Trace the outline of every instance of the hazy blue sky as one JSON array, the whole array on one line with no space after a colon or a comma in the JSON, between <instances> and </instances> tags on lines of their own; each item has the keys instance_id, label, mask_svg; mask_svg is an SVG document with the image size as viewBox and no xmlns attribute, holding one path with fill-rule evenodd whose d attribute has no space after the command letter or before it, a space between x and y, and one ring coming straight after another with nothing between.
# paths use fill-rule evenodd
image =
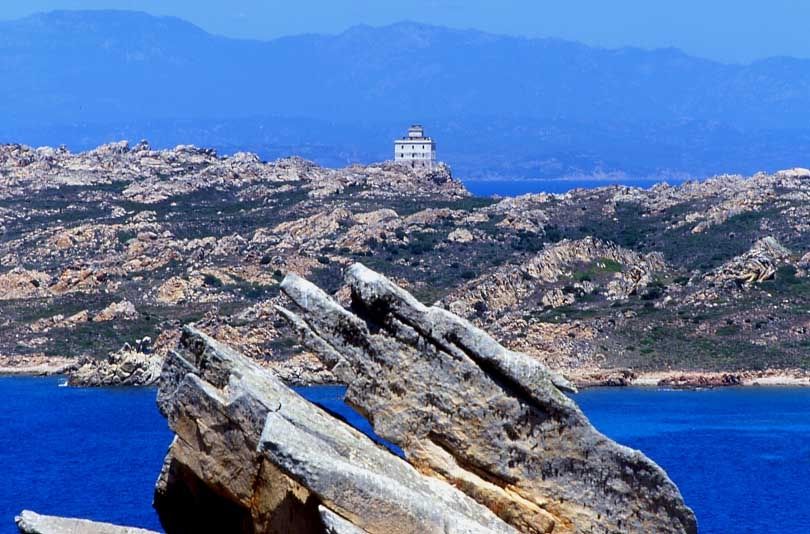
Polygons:
<instances>
[{"instance_id":1,"label":"hazy blue sky","mask_svg":"<svg viewBox=\"0 0 810 534\"><path fill-rule=\"evenodd\" d=\"M27 0L12 0L0 3L0 18L16 18L37 11L56 9L94 9L105 8L132 9L177 16L191 21L211 32L231 36L267 39L283 35L309 32L334 33L360 23L379 25L405 20L410 20L454 27L475 28L506 34L557 37L610 47L629 45L648 47L675 46L695 55L727 61L746 61L776 55L810 57L810 40L807 36L807 24L810 19L810 1L804 0L405 0Z\"/></svg>"}]
</instances>

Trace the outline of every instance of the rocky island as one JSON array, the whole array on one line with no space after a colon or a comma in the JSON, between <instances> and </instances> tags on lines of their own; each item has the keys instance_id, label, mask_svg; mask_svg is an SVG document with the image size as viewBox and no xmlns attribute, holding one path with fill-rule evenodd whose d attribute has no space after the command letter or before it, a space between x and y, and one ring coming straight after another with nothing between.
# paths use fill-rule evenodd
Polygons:
<instances>
[{"instance_id":1,"label":"rocky island","mask_svg":"<svg viewBox=\"0 0 810 534\"><path fill-rule=\"evenodd\" d=\"M423 304L440 306L491 332L503 346L532 356L576 384L704 386L768 383L807 384L810 293L810 171L799 169L750 177L726 176L676 186L660 185L648 190L619 186L501 199L472 197L444 166L424 173L388 163L329 170L295 157L266 163L253 154L218 155L212 150L185 146L157 151L144 142L131 146L120 142L75 155L65 149L0 146L0 373L69 373L73 385L153 384L158 378L163 360L187 322L271 370L289 384L334 383L340 378L289 333L275 307L283 304L281 281L288 272L308 278L344 305L351 294L340 273L357 261L393 279Z\"/></svg>"}]
</instances>

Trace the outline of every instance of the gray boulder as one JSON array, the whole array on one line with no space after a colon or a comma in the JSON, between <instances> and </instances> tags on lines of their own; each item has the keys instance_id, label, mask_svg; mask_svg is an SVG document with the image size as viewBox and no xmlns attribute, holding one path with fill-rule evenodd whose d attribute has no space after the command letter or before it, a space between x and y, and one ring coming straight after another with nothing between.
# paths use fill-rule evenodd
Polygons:
<instances>
[{"instance_id":1,"label":"gray boulder","mask_svg":"<svg viewBox=\"0 0 810 534\"><path fill-rule=\"evenodd\" d=\"M20 532L24 534L157 534L156 532L138 528L126 527L105 523L86 520L42 515L26 510L16 517L15 521Z\"/></svg>"},{"instance_id":2,"label":"gray boulder","mask_svg":"<svg viewBox=\"0 0 810 534\"><path fill-rule=\"evenodd\" d=\"M179 350L171 352L165 361L157 401L176 434L156 487L155 504L166 532L280 532L457 533L514 532L513 528L486 507L441 479L421 474L416 468L373 442L369 438L297 395L271 374L243 356L194 329L185 328Z\"/></svg>"},{"instance_id":3,"label":"gray boulder","mask_svg":"<svg viewBox=\"0 0 810 534\"><path fill-rule=\"evenodd\" d=\"M563 391L572 389L567 381L531 357L507 350L486 333L442 308L425 306L384 277L358 264L349 268L345 277L352 291L352 308L348 311L316 286L294 275L287 275L281 288L295 305L295 311L279 308L309 348L317 353L347 387L346 401L369 418L377 434L403 448L409 462L427 476L445 480L522 532L696 532L696 518L664 471L640 452L617 444L596 431L576 405ZM439 513L451 513L437 502ZM278 425L286 433L292 428Z\"/></svg>"}]
</instances>

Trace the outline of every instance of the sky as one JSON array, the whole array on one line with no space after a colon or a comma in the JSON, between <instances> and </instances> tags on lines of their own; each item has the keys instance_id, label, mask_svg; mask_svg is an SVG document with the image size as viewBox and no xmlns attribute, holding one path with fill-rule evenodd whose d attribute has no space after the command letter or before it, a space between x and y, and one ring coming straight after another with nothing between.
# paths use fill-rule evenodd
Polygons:
<instances>
[{"instance_id":1,"label":"sky","mask_svg":"<svg viewBox=\"0 0 810 534\"><path fill-rule=\"evenodd\" d=\"M406 20L459 28L473 28L501 34L535 37L556 37L609 48L636 46L646 48L677 47L690 54L725 62L748 62L772 56L810 57L810 41L807 37L807 22L810 18L810 1L804 0L570 0L24 0L0 1L0 20L17 18L36 12L57 9L128 9L183 18L213 33L234 37L265 39L304 33L338 33L353 25L366 24L378 26Z\"/></svg>"}]
</instances>

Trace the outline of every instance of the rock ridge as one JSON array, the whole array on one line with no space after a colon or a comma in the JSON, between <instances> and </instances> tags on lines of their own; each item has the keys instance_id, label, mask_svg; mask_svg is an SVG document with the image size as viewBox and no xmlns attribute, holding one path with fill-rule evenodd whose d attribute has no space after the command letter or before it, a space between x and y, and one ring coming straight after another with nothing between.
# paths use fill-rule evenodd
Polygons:
<instances>
[{"instance_id":1,"label":"rock ridge","mask_svg":"<svg viewBox=\"0 0 810 534\"><path fill-rule=\"evenodd\" d=\"M561 392L571 384L532 358L505 349L484 332L442 308L424 306L387 279L357 263L345 272L352 294L352 306L348 311L310 282L291 274L282 282L282 290L295 304L295 311L279 308L308 347L322 357L341 381L347 384L346 402L368 416L377 434L401 447L409 461L425 472L450 482L495 512L505 521L523 532L696 532L695 516L684 504L679 491L660 468L640 453L616 444L597 432L571 399Z\"/></svg>"},{"instance_id":2,"label":"rock ridge","mask_svg":"<svg viewBox=\"0 0 810 534\"><path fill-rule=\"evenodd\" d=\"M306 401L281 383L277 378L248 359L189 326L184 330L180 350L171 352L164 365L157 402L176 434L156 488L155 504L167 532L192 532L202 528L214 528L218 531L269 532L449 532L515 532L496 515L444 481L424 475L359 432Z\"/></svg>"},{"instance_id":3,"label":"rock ridge","mask_svg":"<svg viewBox=\"0 0 810 534\"><path fill-rule=\"evenodd\" d=\"M156 532L144 529L114 525L107 523L78 519L42 515L26 510L15 518L15 523L22 534L157 534Z\"/></svg>"}]
</instances>

